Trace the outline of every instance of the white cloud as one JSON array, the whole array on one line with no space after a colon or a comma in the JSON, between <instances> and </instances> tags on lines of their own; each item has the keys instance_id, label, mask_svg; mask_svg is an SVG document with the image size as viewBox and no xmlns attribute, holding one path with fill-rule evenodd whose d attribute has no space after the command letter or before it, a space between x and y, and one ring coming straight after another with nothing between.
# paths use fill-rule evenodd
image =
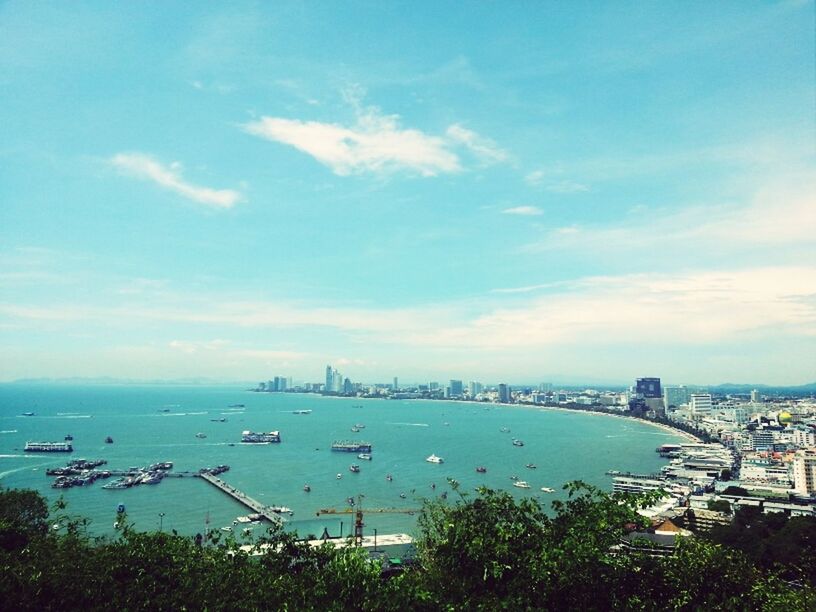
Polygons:
<instances>
[{"instance_id":1,"label":"white cloud","mask_svg":"<svg viewBox=\"0 0 816 612\"><path fill-rule=\"evenodd\" d=\"M538 216L543 214L543 212L540 208L533 206L526 206L520 206L509 208L502 210L502 213L505 214L525 216Z\"/></svg>"},{"instance_id":2,"label":"white cloud","mask_svg":"<svg viewBox=\"0 0 816 612\"><path fill-rule=\"evenodd\" d=\"M351 126L323 122L265 116L242 126L244 130L255 136L289 145L311 156L337 174L343 176L366 173L388 173L396 171L406 171L428 176L459 172L464 168L455 148L464 147L484 163L494 163L506 160L507 154L490 140L456 124L450 126L444 136L436 136L414 129L401 127L399 115L385 115L375 106L362 107L362 100L366 92L359 87L348 87L342 93L344 100L355 110L356 122Z\"/></svg>"},{"instance_id":3,"label":"white cloud","mask_svg":"<svg viewBox=\"0 0 816 612\"><path fill-rule=\"evenodd\" d=\"M181 166L178 162L165 166L148 155L140 153L120 153L111 158L111 163L125 174L141 179L151 181L164 188L196 202L218 208L230 208L243 199L242 193L234 190L220 190L194 185L184 180L181 174Z\"/></svg>"},{"instance_id":4,"label":"white cloud","mask_svg":"<svg viewBox=\"0 0 816 612\"><path fill-rule=\"evenodd\" d=\"M508 156L507 152L498 147L495 142L461 126L457 124L448 127L446 131L447 136L454 141L462 144L469 149L485 164L502 162L507 160Z\"/></svg>"}]
</instances>

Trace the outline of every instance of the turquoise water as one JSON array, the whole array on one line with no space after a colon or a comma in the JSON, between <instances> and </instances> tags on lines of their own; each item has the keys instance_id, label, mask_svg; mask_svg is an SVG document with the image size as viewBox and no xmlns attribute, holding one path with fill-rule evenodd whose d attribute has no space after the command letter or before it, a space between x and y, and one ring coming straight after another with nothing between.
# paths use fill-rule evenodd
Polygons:
<instances>
[{"instance_id":1,"label":"turquoise water","mask_svg":"<svg viewBox=\"0 0 816 612\"><path fill-rule=\"evenodd\" d=\"M103 490L101 480L89 487L55 490L44 470L74 458L107 459L109 470L173 460L176 470L193 470L222 463L232 466L221 478L263 503L288 506L295 512L288 525L302 534L320 534L326 526L333 535L349 534L350 515L315 517L318 508L348 508L347 497L365 494L364 507L419 508L422 499L449 490L446 477L456 478L467 491L481 484L512 492L515 496L534 495L546 502L563 495L560 486L577 478L609 490L611 483L606 470L654 472L665 462L653 451L659 444L681 440L676 435L642 423L596 415L518 406L487 406L460 402L365 400L294 394L260 394L233 387L0 385L0 485L36 489L53 501L64 495L70 512L90 518L92 533L111 533L117 504L125 503L129 518L140 530L158 529L162 512L164 529L190 535L204 530L208 516L211 530L230 525L236 517L249 511L200 479L166 479L156 486L141 486L123 490ZM366 533L412 532L416 517L406 514L367 514ZM61 441L68 434L74 435L74 454L33 454L21 452L26 441ZM361 461L353 454L330 452L330 443L337 439L365 440L373 444L373 461ZM258 431L281 430L282 443L256 446L238 444L244 429ZM531 483L527 491L512 486L511 474ZM424 461L432 453L445 458L438 466ZM362 466L357 475L347 469L352 462ZM522 448L511 445L514 436L526 442ZM349 431L357 423L366 425L359 434ZM554 495L540 492L541 486L556 488ZM312 409L308 415L292 414L292 410ZM474 472L482 464L488 470L485 475ZM115 439L112 445L103 443L106 435ZM232 404L245 404L243 409L227 408ZM527 463L537 464L537 470L524 468ZM311 493L303 492L304 483L311 485Z\"/></svg>"}]
</instances>

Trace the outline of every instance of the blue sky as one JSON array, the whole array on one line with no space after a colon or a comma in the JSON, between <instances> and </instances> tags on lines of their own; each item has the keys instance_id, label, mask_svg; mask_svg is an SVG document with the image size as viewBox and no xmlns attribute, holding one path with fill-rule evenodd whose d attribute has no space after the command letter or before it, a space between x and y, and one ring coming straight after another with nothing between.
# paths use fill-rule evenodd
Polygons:
<instances>
[{"instance_id":1,"label":"blue sky","mask_svg":"<svg viewBox=\"0 0 816 612\"><path fill-rule=\"evenodd\" d=\"M490 382L629 380L654 375L675 383L757 382L795 384L816 380L816 75L813 1L738 2L298 3L1 3L0 8L0 378L87 376L261 380L278 374L316 382L329 362L357 381L475 379Z\"/></svg>"}]
</instances>

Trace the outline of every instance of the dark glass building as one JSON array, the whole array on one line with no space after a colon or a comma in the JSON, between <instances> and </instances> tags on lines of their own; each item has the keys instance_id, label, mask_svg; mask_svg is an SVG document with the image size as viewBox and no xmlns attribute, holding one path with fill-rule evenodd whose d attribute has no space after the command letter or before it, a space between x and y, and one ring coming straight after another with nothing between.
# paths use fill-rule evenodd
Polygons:
<instances>
[{"instance_id":1,"label":"dark glass building","mask_svg":"<svg viewBox=\"0 0 816 612\"><path fill-rule=\"evenodd\" d=\"M660 378L638 378L636 381L636 392L639 396L643 396L645 398L662 398Z\"/></svg>"}]
</instances>

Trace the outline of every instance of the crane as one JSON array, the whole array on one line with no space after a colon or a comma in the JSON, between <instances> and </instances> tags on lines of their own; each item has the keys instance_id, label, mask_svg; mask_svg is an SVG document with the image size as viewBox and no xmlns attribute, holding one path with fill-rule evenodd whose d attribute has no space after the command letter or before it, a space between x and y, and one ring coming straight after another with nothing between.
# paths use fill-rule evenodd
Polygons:
<instances>
[{"instance_id":1,"label":"crane","mask_svg":"<svg viewBox=\"0 0 816 612\"><path fill-rule=\"evenodd\" d=\"M362 546L364 524L363 517L362 500L364 496L360 494L357 501L356 507L343 508L339 509L333 508L323 508L317 511L316 515L319 516L329 514L355 514L354 535L354 544L358 547ZM370 513L392 513L413 514L420 511L419 509L401 508L369 508L364 511Z\"/></svg>"}]
</instances>

